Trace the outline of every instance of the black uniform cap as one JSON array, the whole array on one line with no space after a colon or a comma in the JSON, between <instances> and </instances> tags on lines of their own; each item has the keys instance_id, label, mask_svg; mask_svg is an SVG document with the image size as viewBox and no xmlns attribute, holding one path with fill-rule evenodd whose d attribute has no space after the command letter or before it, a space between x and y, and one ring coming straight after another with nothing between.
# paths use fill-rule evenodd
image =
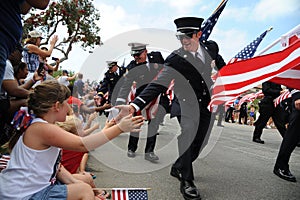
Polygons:
<instances>
[{"instance_id":1,"label":"black uniform cap","mask_svg":"<svg viewBox=\"0 0 300 200\"><path fill-rule=\"evenodd\" d=\"M117 61L106 61L107 64L109 68L115 65L117 65Z\"/></svg>"},{"instance_id":2,"label":"black uniform cap","mask_svg":"<svg viewBox=\"0 0 300 200\"><path fill-rule=\"evenodd\" d=\"M201 27L201 25L204 19L203 18L191 17L184 17L176 19L175 18L174 22L176 25L178 34L179 33L186 33L194 31L200 31Z\"/></svg>"},{"instance_id":3,"label":"black uniform cap","mask_svg":"<svg viewBox=\"0 0 300 200\"><path fill-rule=\"evenodd\" d=\"M145 50L146 50L146 47L148 44L134 42L130 43L127 45L131 47L131 55L140 53Z\"/></svg>"}]
</instances>

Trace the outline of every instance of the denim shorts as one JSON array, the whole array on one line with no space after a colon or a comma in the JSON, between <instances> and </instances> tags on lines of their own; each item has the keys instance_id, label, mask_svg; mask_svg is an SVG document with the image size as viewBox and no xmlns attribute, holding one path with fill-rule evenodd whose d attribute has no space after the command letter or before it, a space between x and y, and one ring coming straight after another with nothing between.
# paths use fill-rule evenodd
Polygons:
<instances>
[{"instance_id":1,"label":"denim shorts","mask_svg":"<svg viewBox=\"0 0 300 200\"><path fill-rule=\"evenodd\" d=\"M67 186L58 182L59 183L53 184L55 185L50 185L42 190L38 192L31 196L32 197L28 200L58 200L58 199L62 200L66 200L67 198Z\"/></svg>"}]
</instances>

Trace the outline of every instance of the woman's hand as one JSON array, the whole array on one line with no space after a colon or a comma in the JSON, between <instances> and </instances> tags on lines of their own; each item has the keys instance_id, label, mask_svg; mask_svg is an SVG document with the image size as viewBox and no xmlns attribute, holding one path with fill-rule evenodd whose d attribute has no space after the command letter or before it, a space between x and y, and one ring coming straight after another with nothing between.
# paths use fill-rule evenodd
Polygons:
<instances>
[{"instance_id":1,"label":"woman's hand","mask_svg":"<svg viewBox=\"0 0 300 200\"><path fill-rule=\"evenodd\" d=\"M120 105L113 107L116 108L120 110L118 115L115 118L115 120L117 123L120 122L121 119L126 116L130 114L133 114L135 111L134 107L130 105Z\"/></svg>"},{"instance_id":2,"label":"woman's hand","mask_svg":"<svg viewBox=\"0 0 300 200\"><path fill-rule=\"evenodd\" d=\"M118 124L117 122L117 126L124 132L140 132L141 130L140 128L143 124L143 120L144 120L142 116L138 116L132 117L132 114L130 114L125 117L124 116Z\"/></svg>"},{"instance_id":3,"label":"woman's hand","mask_svg":"<svg viewBox=\"0 0 300 200\"><path fill-rule=\"evenodd\" d=\"M51 40L50 43L50 45L54 46L58 40L58 35L54 35Z\"/></svg>"}]
</instances>

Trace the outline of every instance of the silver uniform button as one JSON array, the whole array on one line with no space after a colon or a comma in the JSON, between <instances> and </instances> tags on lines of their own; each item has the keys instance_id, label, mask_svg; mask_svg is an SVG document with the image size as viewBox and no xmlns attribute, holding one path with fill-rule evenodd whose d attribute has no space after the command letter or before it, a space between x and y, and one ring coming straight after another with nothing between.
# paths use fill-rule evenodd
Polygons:
<instances>
[{"instance_id":1,"label":"silver uniform button","mask_svg":"<svg viewBox=\"0 0 300 200\"><path fill-rule=\"evenodd\" d=\"M187 99L182 99L182 101L185 101Z\"/></svg>"}]
</instances>

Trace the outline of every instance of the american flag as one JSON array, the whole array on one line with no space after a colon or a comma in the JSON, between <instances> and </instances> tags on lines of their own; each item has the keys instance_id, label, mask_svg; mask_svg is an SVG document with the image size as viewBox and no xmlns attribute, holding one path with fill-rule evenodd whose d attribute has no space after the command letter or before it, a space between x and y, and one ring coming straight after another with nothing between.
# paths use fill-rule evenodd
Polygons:
<instances>
[{"instance_id":1,"label":"american flag","mask_svg":"<svg viewBox=\"0 0 300 200\"><path fill-rule=\"evenodd\" d=\"M289 90L287 90L285 91L274 100L274 107L278 107L276 106L278 105L284 100L291 97L291 94Z\"/></svg>"},{"instance_id":2,"label":"american flag","mask_svg":"<svg viewBox=\"0 0 300 200\"><path fill-rule=\"evenodd\" d=\"M171 106L172 101L174 98L174 89L175 81L173 78L170 83L166 92L167 95L169 99L169 103Z\"/></svg>"},{"instance_id":3,"label":"american flag","mask_svg":"<svg viewBox=\"0 0 300 200\"><path fill-rule=\"evenodd\" d=\"M241 105L245 102L253 102L256 98L256 97L255 93L251 93L244 95L240 100L238 104Z\"/></svg>"},{"instance_id":4,"label":"american flag","mask_svg":"<svg viewBox=\"0 0 300 200\"><path fill-rule=\"evenodd\" d=\"M245 102L252 102L256 99L258 98L262 98L264 95L262 92L262 90L259 91L255 93L252 93L246 94L240 99L239 104L240 105L244 103Z\"/></svg>"},{"instance_id":5,"label":"american flag","mask_svg":"<svg viewBox=\"0 0 300 200\"><path fill-rule=\"evenodd\" d=\"M273 81L275 77L279 76L283 73L291 69L296 70L299 74L300 70L300 38L295 43L283 50L273 53L261 56L256 57L227 65L219 71L219 75L214 85L212 99L210 103L210 110L214 109L215 106L223 103L248 90L266 81ZM300 76L296 77L281 79L285 81L278 84L286 85L286 86L291 88L300 89Z\"/></svg>"},{"instance_id":6,"label":"american flag","mask_svg":"<svg viewBox=\"0 0 300 200\"><path fill-rule=\"evenodd\" d=\"M300 79L299 81L300 73L300 65L298 65L298 66L292 69L290 69L286 71L271 79L270 81L283 85L287 85L284 83L289 82L289 87L292 88L298 88L298 87L300 84ZM300 36L300 25L298 25L290 32L282 36L281 37L281 41L282 47L286 48L287 47L294 44L299 40Z\"/></svg>"},{"instance_id":7,"label":"american flag","mask_svg":"<svg viewBox=\"0 0 300 200\"><path fill-rule=\"evenodd\" d=\"M220 15L224 9L228 0L223 0L214 12L207 20L203 22L201 28L202 34L200 40L201 41L206 41L210 35L212 31L212 30L217 22Z\"/></svg>"},{"instance_id":8,"label":"american flag","mask_svg":"<svg viewBox=\"0 0 300 200\"><path fill-rule=\"evenodd\" d=\"M245 60L253 57L257 49L257 48L267 33L273 29L271 28L264 32L241 51L228 62L228 66L229 65L241 60ZM228 95L226 95L222 97L224 99L221 101L225 102L229 101L234 98L238 95L245 91L242 91L242 92L234 94ZM212 104L209 105L209 109L213 112L215 112L217 108L217 106ZM219 75L220 76L221 75L219 71L217 75L214 82L218 81L217 80ZM244 66L239 66L242 67ZM250 87L249 89L251 89Z\"/></svg>"},{"instance_id":9,"label":"american flag","mask_svg":"<svg viewBox=\"0 0 300 200\"><path fill-rule=\"evenodd\" d=\"M7 167L8 161L10 160L10 156L8 155L2 155L0 159L0 172Z\"/></svg>"},{"instance_id":10,"label":"american flag","mask_svg":"<svg viewBox=\"0 0 300 200\"><path fill-rule=\"evenodd\" d=\"M144 188L139 189L133 188L116 188L112 190L112 200L148 200L148 196L147 189L142 189Z\"/></svg>"},{"instance_id":11,"label":"american flag","mask_svg":"<svg viewBox=\"0 0 300 200\"><path fill-rule=\"evenodd\" d=\"M267 30L264 32L258 37L253 41L237 54L228 62L231 63L241 60L243 60L248 59L253 57L257 49L257 48L263 39L270 30L273 30L270 28L271 29Z\"/></svg>"}]
</instances>

